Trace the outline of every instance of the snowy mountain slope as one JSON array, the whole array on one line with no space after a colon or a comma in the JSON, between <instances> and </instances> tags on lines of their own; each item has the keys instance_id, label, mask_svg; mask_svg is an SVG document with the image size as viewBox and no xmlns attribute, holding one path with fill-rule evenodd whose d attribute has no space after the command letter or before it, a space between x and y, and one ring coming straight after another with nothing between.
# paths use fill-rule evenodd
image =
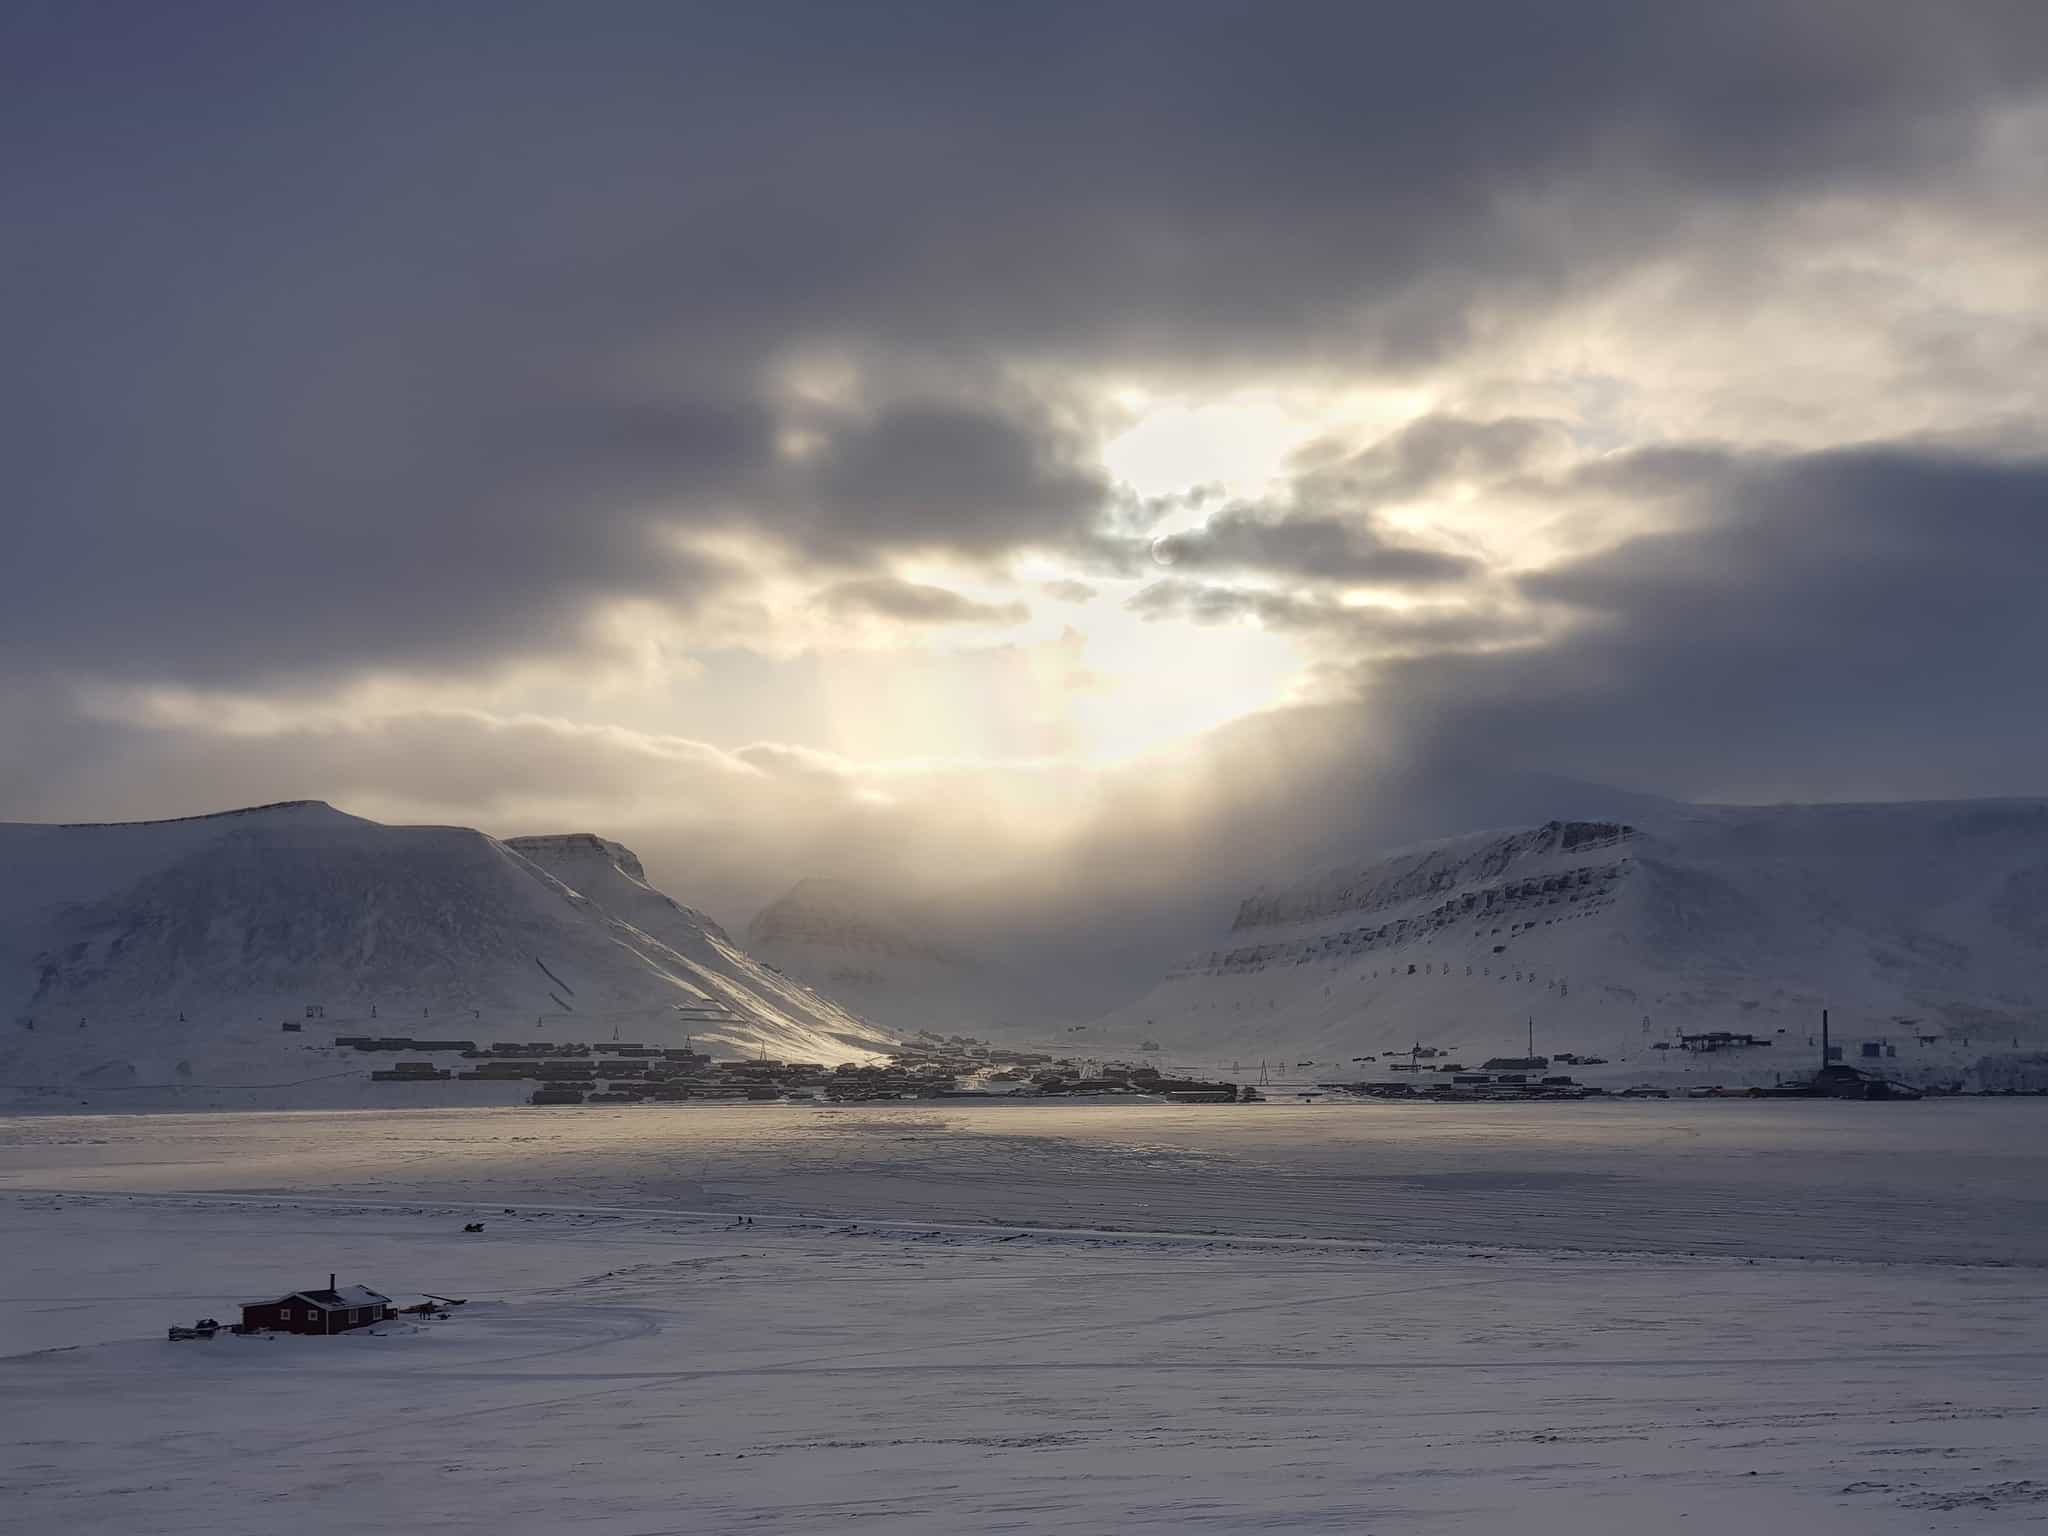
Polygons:
<instances>
[{"instance_id":1,"label":"snowy mountain slope","mask_svg":"<svg viewBox=\"0 0 2048 1536\"><path fill-rule=\"evenodd\" d=\"M945 1034L964 1032L1007 1040L1038 1038L1065 1022L1065 1012L1019 975L976 951L937 936L943 929L943 918L927 909L897 904L881 894L846 881L808 878L761 911L747 928L747 948L755 955L870 1014L909 1029L926 1029Z\"/></svg>"},{"instance_id":2,"label":"snowy mountain slope","mask_svg":"<svg viewBox=\"0 0 2048 1536\"><path fill-rule=\"evenodd\" d=\"M2048 1045L2048 801L1880 805L1632 808L1642 820L1561 822L1446 839L1246 898L1228 935L1106 1022L1157 1036L1171 1049L1304 1053L1326 1062L1429 1043L1469 1062L1523 1051L1533 1019L1538 1047L1662 1065L1680 1058L1653 1048L1679 1034L1723 1030L1770 1039L1772 1046L1716 1054L1723 1077L1763 1079L1811 1065L1820 1008L1827 1007L1851 1059L1877 1041L1887 1072L1941 1079L1993 1058Z\"/></svg>"},{"instance_id":3,"label":"snowy mountain slope","mask_svg":"<svg viewBox=\"0 0 2048 1536\"><path fill-rule=\"evenodd\" d=\"M884 1043L882 1032L748 959L712 923L647 886L630 852L590 836L498 841L467 828L382 826L311 801L166 822L80 826L0 825L0 1084L138 1089L151 1084L250 1084L314 1080L364 1067L328 1046L337 1032L475 1039L549 1037L681 1045L687 1036L719 1046L811 1059L848 1060Z\"/></svg>"},{"instance_id":4,"label":"snowy mountain slope","mask_svg":"<svg viewBox=\"0 0 2048 1536\"><path fill-rule=\"evenodd\" d=\"M621 845L586 834L512 838L506 845L600 907L616 921L656 944L666 972L701 994L710 1008L684 1007L689 1014L713 1013L721 1003L737 1018L736 1024L697 1023L691 1033L699 1042L761 1048L788 1059L840 1061L895 1040L897 1036L872 1026L820 991L790 977L737 946L713 919L672 899L649 884L637 856Z\"/></svg>"}]
</instances>

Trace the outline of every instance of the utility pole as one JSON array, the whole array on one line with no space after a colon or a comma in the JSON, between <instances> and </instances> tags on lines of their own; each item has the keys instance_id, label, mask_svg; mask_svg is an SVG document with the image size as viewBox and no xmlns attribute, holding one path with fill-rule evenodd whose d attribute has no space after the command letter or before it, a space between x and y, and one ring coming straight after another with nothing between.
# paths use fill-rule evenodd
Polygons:
<instances>
[{"instance_id":1,"label":"utility pole","mask_svg":"<svg viewBox=\"0 0 2048 1536\"><path fill-rule=\"evenodd\" d=\"M1535 1058L1533 1039L1533 1015L1528 1020L1528 1045L1526 1053L1527 1058L1531 1060Z\"/></svg>"},{"instance_id":2,"label":"utility pole","mask_svg":"<svg viewBox=\"0 0 2048 1536\"><path fill-rule=\"evenodd\" d=\"M1824 1007L1821 1012L1821 1041L1822 1057L1821 1066L1824 1070L1831 1063L1832 1055L1830 1044L1829 1011Z\"/></svg>"}]
</instances>

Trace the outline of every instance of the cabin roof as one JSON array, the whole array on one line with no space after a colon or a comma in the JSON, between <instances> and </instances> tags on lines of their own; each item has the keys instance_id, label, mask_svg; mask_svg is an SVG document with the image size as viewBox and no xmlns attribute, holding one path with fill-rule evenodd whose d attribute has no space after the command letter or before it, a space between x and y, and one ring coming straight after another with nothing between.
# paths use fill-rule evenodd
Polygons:
<instances>
[{"instance_id":1,"label":"cabin roof","mask_svg":"<svg viewBox=\"0 0 2048 1536\"><path fill-rule=\"evenodd\" d=\"M352 1285L331 1289L307 1289L279 1296L246 1301L241 1305L256 1307L276 1305L291 1301L303 1302L325 1310L345 1310L387 1304L391 1299L365 1286Z\"/></svg>"}]
</instances>

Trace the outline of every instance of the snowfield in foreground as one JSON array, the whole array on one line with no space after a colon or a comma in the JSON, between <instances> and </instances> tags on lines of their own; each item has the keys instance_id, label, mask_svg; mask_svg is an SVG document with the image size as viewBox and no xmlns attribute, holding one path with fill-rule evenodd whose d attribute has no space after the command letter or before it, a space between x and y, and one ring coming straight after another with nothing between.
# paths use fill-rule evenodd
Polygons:
<instances>
[{"instance_id":1,"label":"snowfield in foreground","mask_svg":"<svg viewBox=\"0 0 2048 1536\"><path fill-rule=\"evenodd\" d=\"M1459 1192L1498 1202L1514 1169L1606 1171L1614 1187L1663 1187L1679 1229L1709 1231L1715 1180L1736 1161L1834 1165L1857 1199L1839 1212L1824 1181L1775 1180L1769 1195L1832 1253L1831 1224L1855 1226L1872 1256L1870 1143L1893 1127L1902 1206L1986 1172L1987 1142L2006 1143L2009 1173L1949 1218L1974 1264L1545 1250L1531 1246L1276 1235L1260 1191L1286 1197L1288 1125L1327 1145L1335 1117L1287 1110L1266 1121L1095 1119L818 1112L815 1140L732 1110L600 1122L571 1114L95 1117L0 1120L8 1174L0 1200L0 1412L11 1429L0 1525L24 1531L202 1533L489 1530L502 1534L817 1531L1889 1532L2026 1530L2048 1525L2048 1314L2024 1196L2048 1158L2036 1119L1796 1121L1800 1151L1689 1104L1668 1115L1567 1138L1538 1120L1354 1118L1353 1170L1382 1161L1457 1221ZM452 1319L330 1339L164 1340L163 1328L259 1293L320 1281L330 1269L410 1300L426 1290L472 1298ZM962 1211L972 1200L1040 1208L1051 1169L1091 1167L1124 1200L1206 1167L1240 1207L1209 1206L1217 1233L1166 1235L993 1224ZM789 1207L849 1204L897 1185L896 1220L791 1215ZM490 1188L467 1145L493 1148L521 1202ZM1587 1216L1568 1205L1559 1232L1583 1243ZM1328 1154L1315 1193L1329 1200L1342 1156ZM1539 1176L1516 1196L1534 1210L1549 1198ZM1704 1182L1672 1145L1700 1146Z\"/></svg>"}]
</instances>

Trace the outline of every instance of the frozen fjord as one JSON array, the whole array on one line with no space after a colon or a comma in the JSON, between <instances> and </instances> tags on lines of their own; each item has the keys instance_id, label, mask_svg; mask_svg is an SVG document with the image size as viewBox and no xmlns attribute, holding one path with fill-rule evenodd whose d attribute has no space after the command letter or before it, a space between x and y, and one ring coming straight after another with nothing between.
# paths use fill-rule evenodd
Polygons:
<instances>
[{"instance_id":1,"label":"frozen fjord","mask_svg":"<svg viewBox=\"0 0 2048 1536\"><path fill-rule=\"evenodd\" d=\"M2041 1454L2048 1342L2037 1204L2044 1148L2036 1105L1876 1106L1639 1105L1604 1121L1443 1109L1104 1112L1100 1110L546 1112L47 1117L0 1120L0 1293L9 1299L0 1402L15 1425L10 1515L84 1531L271 1531L282 1498L304 1530L694 1531L1108 1529L1979 1531L2031 1528L2048 1509ZM471 1296L452 1321L335 1340L164 1342L162 1325L337 1268L391 1291ZM1656 1200L1699 1257L1638 1242ZM1774 1202L1782 1216L1751 1252L1716 1241ZM1052 1229L1174 1228L1190 1217L1219 1236ZM1490 1220L1508 1230L1484 1245L1451 1233ZM1871 1223L1884 1198L1918 1218Z\"/></svg>"}]
</instances>

